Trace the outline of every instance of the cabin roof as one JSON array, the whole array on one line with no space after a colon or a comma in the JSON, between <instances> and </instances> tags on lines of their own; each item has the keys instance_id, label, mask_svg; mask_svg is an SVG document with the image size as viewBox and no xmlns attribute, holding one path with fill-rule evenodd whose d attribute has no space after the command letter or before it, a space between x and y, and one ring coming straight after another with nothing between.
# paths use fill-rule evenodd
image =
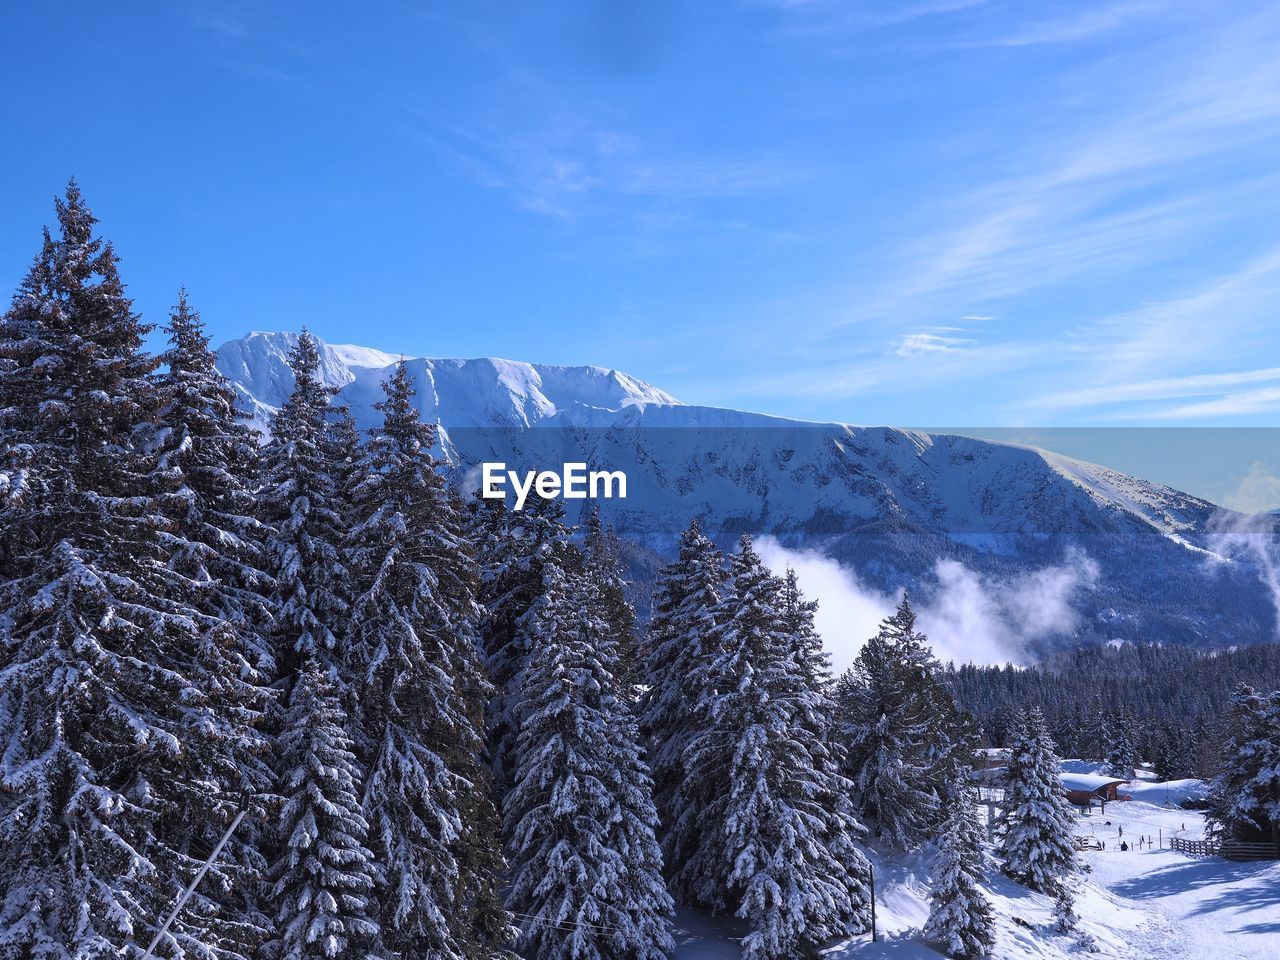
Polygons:
<instances>
[{"instance_id":1,"label":"cabin roof","mask_svg":"<svg viewBox=\"0 0 1280 960\"><path fill-rule=\"evenodd\" d=\"M1127 780L1086 773L1063 772L1060 777L1063 788L1067 790L1092 792L1108 786L1127 783Z\"/></svg>"}]
</instances>

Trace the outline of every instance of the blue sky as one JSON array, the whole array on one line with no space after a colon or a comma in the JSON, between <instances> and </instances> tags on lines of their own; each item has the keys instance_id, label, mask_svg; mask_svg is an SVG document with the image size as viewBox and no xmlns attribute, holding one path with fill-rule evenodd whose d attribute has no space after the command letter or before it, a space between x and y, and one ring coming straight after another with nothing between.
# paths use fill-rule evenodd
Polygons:
<instances>
[{"instance_id":1,"label":"blue sky","mask_svg":"<svg viewBox=\"0 0 1280 960\"><path fill-rule=\"evenodd\" d=\"M159 320L184 282L218 338L307 324L324 338L425 355L485 355L618 366L686 400L811 418L931 426L1278 426L1280 412L1280 5L1264 2L1055 2L763 0L470 3L55 3L12 5L0 35L0 294L7 298L33 254L54 193L75 173L122 257L126 281L146 317Z\"/></svg>"}]
</instances>

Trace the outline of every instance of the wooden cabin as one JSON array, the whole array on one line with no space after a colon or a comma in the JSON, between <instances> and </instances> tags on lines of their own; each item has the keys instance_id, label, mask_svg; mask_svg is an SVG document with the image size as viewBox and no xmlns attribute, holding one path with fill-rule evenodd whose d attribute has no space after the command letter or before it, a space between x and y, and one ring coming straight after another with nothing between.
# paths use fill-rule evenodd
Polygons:
<instances>
[{"instance_id":1,"label":"wooden cabin","mask_svg":"<svg viewBox=\"0 0 1280 960\"><path fill-rule=\"evenodd\" d=\"M1065 772L1061 772L1061 781L1067 799L1072 803L1087 809L1096 801L1115 801L1128 798L1119 794L1119 787L1129 781L1094 774Z\"/></svg>"}]
</instances>

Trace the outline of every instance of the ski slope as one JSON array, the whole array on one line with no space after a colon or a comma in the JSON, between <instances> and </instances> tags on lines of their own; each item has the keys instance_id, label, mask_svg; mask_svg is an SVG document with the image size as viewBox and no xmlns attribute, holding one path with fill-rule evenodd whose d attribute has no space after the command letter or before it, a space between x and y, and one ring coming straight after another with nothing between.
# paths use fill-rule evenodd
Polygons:
<instances>
[{"instance_id":1,"label":"ski slope","mask_svg":"<svg viewBox=\"0 0 1280 960\"><path fill-rule=\"evenodd\" d=\"M1204 835L1201 814L1157 801L1138 800L1108 804L1105 815L1097 810L1079 819L1078 832L1104 839L1107 849L1082 854L1089 870L1077 887L1080 929L1094 939L1096 953L1086 953L1069 937L1053 931L1052 902L1002 877L992 865L987 889L997 916L999 932L993 960L1061 960L1091 956L1129 960L1275 960L1280 957L1280 862L1234 863L1216 858L1187 857L1167 849L1169 837L1175 834L1197 839ZM929 858L924 854L896 858L871 850L876 872L880 941L872 944L866 936L827 949L828 960L935 960L941 955L917 935L928 914ZM676 960L732 960L739 956L734 924L686 912L679 915ZM1120 850L1120 842L1147 836L1164 839L1166 848Z\"/></svg>"},{"instance_id":2,"label":"ski slope","mask_svg":"<svg viewBox=\"0 0 1280 960\"><path fill-rule=\"evenodd\" d=\"M1175 832L1196 839L1203 837L1203 820L1198 813L1138 800L1108 805L1105 821L1096 811L1092 819L1097 835L1107 837L1107 850L1089 854L1093 882L1150 915L1150 922L1137 932L1130 956L1195 960L1273 960L1280 957L1280 862L1237 863L1213 857L1188 857L1167 849L1167 838ZM1118 850L1121 828L1126 839L1139 835L1165 835L1166 849Z\"/></svg>"}]
</instances>

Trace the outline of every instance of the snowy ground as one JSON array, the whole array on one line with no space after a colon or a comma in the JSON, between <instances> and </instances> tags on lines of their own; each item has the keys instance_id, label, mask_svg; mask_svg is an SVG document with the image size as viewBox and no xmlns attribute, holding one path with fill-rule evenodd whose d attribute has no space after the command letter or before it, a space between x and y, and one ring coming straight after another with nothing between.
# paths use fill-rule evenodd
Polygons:
<instances>
[{"instance_id":1,"label":"snowy ground","mask_svg":"<svg viewBox=\"0 0 1280 960\"><path fill-rule=\"evenodd\" d=\"M1052 931L1051 902L991 872L990 892L999 919L996 960L1082 960L1089 955L1124 960L1267 960L1280 959L1280 862L1234 863L1216 858L1187 857L1167 850L1169 837L1176 834L1198 840L1204 832L1200 813L1180 808L1175 803L1200 791L1198 781L1171 784L1167 791L1172 802L1165 806L1163 786L1142 784L1133 794L1143 799L1108 804L1105 815L1096 809L1079 820L1077 832L1104 840L1107 849L1083 854L1091 870L1079 887L1077 908L1084 930L1096 940L1097 953L1086 954L1070 939ZM832 960L935 960L939 955L915 936L927 915L929 865L926 856L893 859L875 855L880 942L873 944L867 938L834 947L826 954ZM732 927L682 913L677 960L731 960L739 955ZM1120 842L1151 836L1153 846L1120 851Z\"/></svg>"},{"instance_id":2,"label":"snowy ground","mask_svg":"<svg viewBox=\"0 0 1280 960\"><path fill-rule=\"evenodd\" d=\"M1107 850L1088 854L1088 862L1093 866L1092 881L1150 914L1150 923L1137 932L1131 956L1196 960L1273 960L1280 957L1280 862L1236 863L1213 857L1189 857L1167 850L1167 838L1185 824L1189 838L1202 836L1202 820L1199 814L1140 801L1109 805L1105 819L1098 813L1081 821L1092 823L1098 835L1107 837ZM1166 838L1166 849L1152 848L1122 852L1118 850L1121 826L1126 840L1135 835L1158 835L1161 830Z\"/></svg>"}]
</instances>

